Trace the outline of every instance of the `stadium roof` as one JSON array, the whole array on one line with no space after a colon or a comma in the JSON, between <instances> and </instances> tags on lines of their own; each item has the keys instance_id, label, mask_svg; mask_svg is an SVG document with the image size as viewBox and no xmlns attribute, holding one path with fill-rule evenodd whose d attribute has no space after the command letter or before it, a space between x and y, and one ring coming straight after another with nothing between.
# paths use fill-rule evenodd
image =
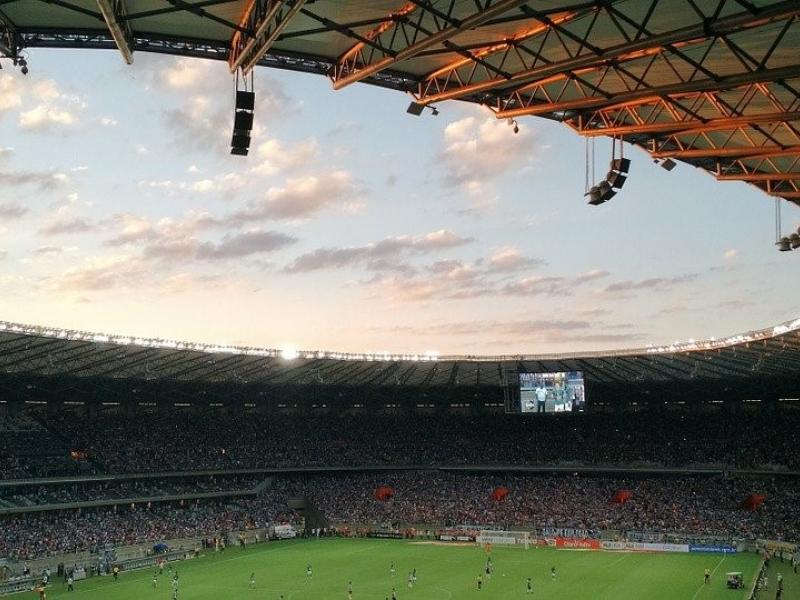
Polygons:
<instances>
[{"instance_id":1,"label":"stadium roof","mask_svg":"<svg viewBox=\"0 0 800 600\"><path fill-rule=\"evenodd\" d=\"M246 71L255 64L328 75L337 90L360 81L413 94L418 110L450 98L484 104L506 120L533 114L563 122L584 136L613 135L647 150L656 160L675 159L705 169L718 179L747 181L770 195L800 204L800 2L788 1L738 0L437 0L0 0L0 53L14 57L25 47L117 48L129 63L139 50L220 59Z\"/></svg>"},{"instance_id":2,"label":"stadium roof","mask_svg":"<svg viewBox=\"0 0 800 600\"><path fill-rule=\"evenodd\" d=\"M589 381L600 383L663 382L701 379L761 378L790 378L800 376L800 323L800 319L768 329L750 332L719 340L693 341L678 345L578 355L474 356L421 356L378 354L347 354L304 350L288 357L281 350L246 347L222 346L81 332L0 322L0 373L8 375L61 376L224 384L309 384L363 386L503 386L515 381L519 372L564 371L583 371Z\"/></svg>"}]
</instances>

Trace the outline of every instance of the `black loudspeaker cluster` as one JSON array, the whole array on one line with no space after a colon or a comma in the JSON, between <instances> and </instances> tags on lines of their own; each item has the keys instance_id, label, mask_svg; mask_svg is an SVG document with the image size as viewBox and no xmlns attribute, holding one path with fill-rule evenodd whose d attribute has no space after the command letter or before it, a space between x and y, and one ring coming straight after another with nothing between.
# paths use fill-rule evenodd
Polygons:
<instances>
[{"instance_id":1,"label":"black loudspeaker cluster","mask_svg":"<svg viewBox=\"0 0 800 600\"><path fill-rule=\"evenodd\" d=\"M591 187L587 194L589 197L588 204L593 205L599 205L604 203L616 195L617 191L622 188L626 180L630 165L631 159L621 158L611 160L610 170L607 174L604 180Z\"/></svg>"},{"instance_id":2,"label":"black loudspeaker cluster","mask_svg":"<svg viewBox=\"0 0 800 600\"><path fill-rule=\"evenodd\" d=\"M251 133L254 121L255 93L246 91L236 91L236 101L233 134L231 144L231 155L247 156L248 154L251 141Z\"/></svg>"},{"instance_id":3,"label":"black loudspeaker cluster","mask_svg":"<svg viewBox=\"0 0 800 600\"><path fill-rule=\"evenodd\" d=\"M779 250L783 252L788 251L795 250L800 248L800 227L797 231L788 236L782 237L779 240L776 244Z\"/></svg>"}]
</instances>

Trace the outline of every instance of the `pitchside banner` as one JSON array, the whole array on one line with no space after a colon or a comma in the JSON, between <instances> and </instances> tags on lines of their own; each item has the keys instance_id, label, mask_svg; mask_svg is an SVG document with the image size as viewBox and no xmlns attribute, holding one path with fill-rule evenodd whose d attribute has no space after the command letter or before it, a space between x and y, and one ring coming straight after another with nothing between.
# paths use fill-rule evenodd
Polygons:
<instances>
[{"instance_id":1,"label":"pitchside banner","mask_svg":"<svg viewBox=\"0 0 800 600\"><path fill-rule=\"evenodd\" d=\"M690 545L686 544L653 543L643 542L623 542L605 541L601 543L602 549L607 550L642 551L643 552L670 552L685 553L690 552Z\"/></svg>"},{"instance_id":2,"label":"pitchside banner","mask_svg":"<svg viewBox=\"0 0 800 600\"><path fill-rule=\"evenodd\" d=\"M705 544L701 545L689 544L689 551L695 553L721 553L725 554L732 553L736 553L737 551L736 547L728 545L709 545Z\"/></svg>"},{"instance_id":3,"label":"pitchside banner","mask_svg":"<svg viewBox=\"0 0 800 600\"><path fill-rule=\"evenodd\" d=\"M555 548L570 549L593 550L601 550L601 541L594 539L587 539L569 538L555 537Z\"/></svg>"},{"instance_id":4,"label":"pitchside banner","mask_svg":"<svg viewBox=\"0 0 800 600\"><path fill-rule=\"evenodd\" d=\"M477 542L480 544L507 545L515 545L517 542L515 538L510 536L506 536L494 535L482 533L477 538Z\"/></svg>"}]
</instances>

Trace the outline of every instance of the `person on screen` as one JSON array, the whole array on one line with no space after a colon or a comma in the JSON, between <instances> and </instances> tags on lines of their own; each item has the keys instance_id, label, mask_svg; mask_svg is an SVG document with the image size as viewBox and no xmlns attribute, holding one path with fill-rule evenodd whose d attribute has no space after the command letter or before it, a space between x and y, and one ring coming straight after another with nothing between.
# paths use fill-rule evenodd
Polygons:
<instances>
[{"instance_id":1,"label":"person on screen","mask_svg":"<svg viewBox=\"0 0 800 600\"><path fill-rule=\"evenodd\" d=\"M546 391L545 387L541 386L536 388L537 406L537 413L545 413L546 396Z\"/></svg>"}]
</instances>

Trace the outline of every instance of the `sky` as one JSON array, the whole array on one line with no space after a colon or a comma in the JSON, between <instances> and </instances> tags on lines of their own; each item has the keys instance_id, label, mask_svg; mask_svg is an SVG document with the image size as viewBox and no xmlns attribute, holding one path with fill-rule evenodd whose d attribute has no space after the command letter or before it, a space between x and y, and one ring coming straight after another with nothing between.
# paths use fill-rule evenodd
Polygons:
<instances>
[{"instance_id":1,"label":"sky","mask_svg":"<svg viewBox=\"0 0 800 600\"><path fill-rule=\"evenodd\" d=\"M0 320L90 331L203 342L312 350L462 354L547 353L626 348L729 335L800 317L800 255L775 250L774 201L746 183L721 182L683 163L666 173L639 150L625 147L632 164L627 184L613 200L596 208L585 203L585 141L566 126L532 117L520 120L518 134L484 108L456 101L439 105L440 114L407 115L408 96L358 83L335 93L327 78L260 68L254 77L257 101L251 154L245 159L228 154L233 115L233 84L225 63L138 53L130 67L113 51L31 50L27 77L4 60L0 75ZM800 225L800 209L783 203L784 235ZM597 141L597 172L604 175L611 143Z\"/></svg>"}]
</instances>

